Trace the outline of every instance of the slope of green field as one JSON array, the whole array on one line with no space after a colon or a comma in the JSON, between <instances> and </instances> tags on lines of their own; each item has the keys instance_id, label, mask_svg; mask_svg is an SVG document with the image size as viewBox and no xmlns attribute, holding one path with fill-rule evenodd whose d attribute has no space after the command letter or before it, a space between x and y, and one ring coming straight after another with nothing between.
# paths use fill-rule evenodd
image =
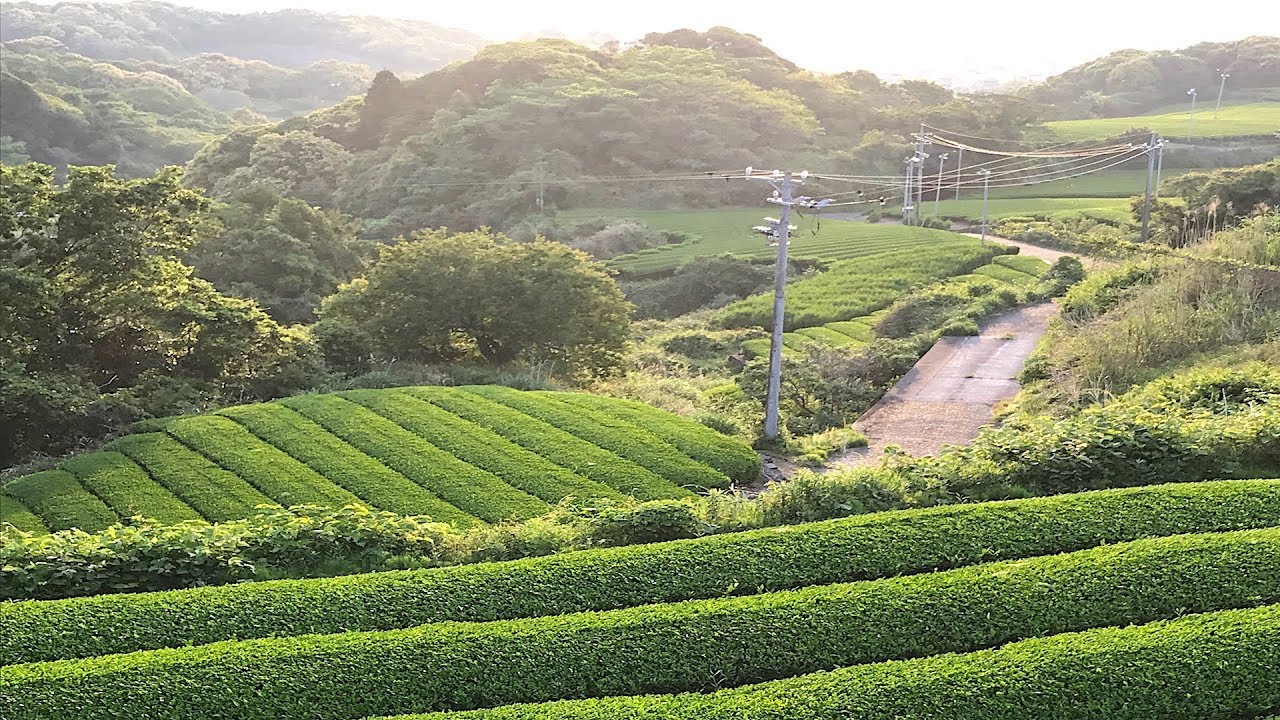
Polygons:
<instances>
[{"instance_id":1,"label":"slope of green field","mask_svg":"<svg viewBox=\"0 0 1280 720\"><path fill-rule=\"evenodd\" d=\"M1010 248L941 231L947 239L945 243L879 253L859 259L835 262L823 273L788 284L785 328L789 330L860 318L885 307L906 291L949 276L964 274L986 264L994 257L1009 252ZM772 325L772 293L761 293L727 305L717 315L717 322L725 327L759 326L767 328ZM801 343L800 336L793 336L794 342Z\"/></svg>"},{"instance_id":2,"label":"slope of green field","mask_svg":"<svg viewBox=\"0 0 1280 720\"><path fill-rule=\"evenodd\" d=\"M0 703L9 718L115 718L123 707L138 717L341 720L400 713L474 710L476 717L617 718L642 710L652 717L753 717L789 697L783 717L834 717L819 710L833 704L886 717L874 677L901 671L894 690L930 708L996 703L997 717L1024 717L1034 703L1092 683L1088 703L1054 718L1090 718L1097 708L1119 709L1105 718L1139 718L1156 708L1160 717L1201 718L1207 706L1248 718L1280 698L1280 615L1280 481L1228 481L1181 484L889 513L729 535L464 567L0 606L0 624L18 639L4 657L68 657L0 666ZM1018 689L1011 695L940 692L938 682L983 683ZM706 691L710 681L723 692L678 698L650 694ZM1056 672L1072 680L1060 688ZM561 700L557 705L514 705Z\"/></svg>"},{"instance_id":3,"label":"slope of green field","mask_svg":"<svg viewBox=\"0 0 1280 720\"><path fill-rule=\"evenodd\" d=\"M989 222L1011 217L1055 217L1067 215L1078 215L1116 223L1130 222L1132 218L1129 196L1088 198L1076 197L1037 197L989 199L987 209ZM980 197L957 200L945 200L940 203L939 213L942 217L961 218L981 222L984 203ZM932 204L924 208L927 214L932 215Z\"/></svg>"},{"instance_id":4,"label":"slope of green field","mask_svg":"<svg viewBox=\"0 0 1280 720\"><path fill-rule=\"evenodd\" d=\"M683 243L653 248L609 260L610 267L625 273L648 274L673 270L696 257L725 254L748 258L768 258L776 255L776 248L768 246L766 238L750 230L773 211L767 207L762 208L691 211L579 211L562 214L565 220L582 219L599 216L635 218L658 231L680 231L692 235L692 239ZM833 260L859 258L886 251L933 247L946 243L961 242L962 238L944 231L925 228L862 224L818 219L817 215L793 216L792 223L797 226L788 252L794 257Z\"/></svg>"},{"instance_id":5,"label":"slope of green field","mask_svg":"<svg viewBox=\"0 0 1280 720\"><path fill-rule=\"evenodd\" d=\"M1237 104L1223 104L1217 120L1213 118L1213 105L1205 102L1199 103L1192 124L1190 114L1190 102L1183 108L1176 109L1166 108L1164 112L1132 117L1102 118L1049 122L1045 124L1056 136L1070 140L1098 138L1122 134L1134 128L1147 128L1171 138L1186 138L1189 128L1193 138L1202 138L1257 135L1272 135L1280 131L1280 102L1268 101Z\"/></svg>"},{"instance_id":6,"label":"slope of green field","mask_svg":"<svg viewBox=\"0 0 1280 720\"><path fill-rule=\"evenodd\" d=\"M570 394L549 395L478 386L470 388L409 388L300 396L276 402L229 408L211 415L181 418L111 442L103 451L72 457L56 469L14 479L3 487L3 520L29 533L77 528L92 532L137 514L167 523L189 520L227 521L250 515L256 506L307 504L337 507L355 502L404 514L424 515L462 527L537 516L564 498L620 498L628 494L644 500L685 496L689 491L751 480L759 471L759 457L749 448L691 421L667 413L605 398L576 399Z\"/></svg>"}]
</instances>

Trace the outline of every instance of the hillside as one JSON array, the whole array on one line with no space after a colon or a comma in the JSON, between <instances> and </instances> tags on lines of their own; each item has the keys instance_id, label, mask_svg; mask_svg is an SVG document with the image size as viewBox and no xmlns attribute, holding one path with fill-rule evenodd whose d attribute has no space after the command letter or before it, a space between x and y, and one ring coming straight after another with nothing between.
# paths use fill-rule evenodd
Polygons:
<instances>
[{"instance_id":1,"label":"hillside","mask_svg":"<svg viewBox=\"0 0 1280 720\"><path fill-rule=\"evenodd\" d=\"M1135 128L1147 128L1175 140L1186 138L1189 132L1192 139L1258 136L1274 138L1280 131L1280 100L1225 103L1215 119L1213 104L1200 104L1192 122L1189 100L1176 107L1159 108L1151 114L1049 122L1045 125L1057 137L1070 140L1094 138L1125 133ZM1269 96L1280 99L1280 90L1273 90Z\"/></svg>"},{"instance_id":2,"label":"hillside","mask_svg":"<svg viewBox=\"0 0 1280 720\"><path fill-rule=\"evenodd\" d=\"M212 12L151 0L137 0L121 3L63 2L51 5L23 2L6 2L0 9L0 41L42 36L52 37L77 54L104 60L134 60L176 65L182 60L208 52L300 70L325 61L361 64L376 69L387 68L406 73L425 73L471 56L487 42L475 34L413 20L345 16L297 10L239 14Z\"/></svg>"},{"instance_id":3,"label":"hillside","mask_svg":"<svg viewBox=\"0 0 1280 720\"><path fill-rule=\"evenodd\" d=\"M384 238L428 226L508 228L536 212L540 186L545 208L711 206L758 201L759 186L702 175L782 163L834 165L836 170L896 172L901 150L896 137L918 125L921 116L1015 137L1028 117L1017 102L997 96L959 96L929 82L886 84L870 73L821 75L802 70L750 37L723 27L701 33L682 31L646 36L643 42L616 52L597 51L559 39L486 46L473 59L409 81L387 76L376 82L365 100L354 100L269 128L238 131L203 150L191 164L188 181L220 198L268 173L268 161L255 160L255 149L275 134L316 149L287 182L299 183L341 165L332 193L321 201L366 220L372 234Z\"/></svg>"},{"instance_id":4,"label":"hillside","mask_svg":"<svg viewBox=\"0 0 1280 720\"><path fill-rule=\"evenodd\" d=\"M162 165L181 164L209 140L236 126L231 118L208 105L171 77L142 69L130 70L72 53L45 38L0 44L0 125L6 138L3 162L10 165L32 160L58 166L116 164L128 177L149 174Z\"/></svg>"},{"instance_id":5,"label":"hillside","mask_svg":"<svg viewBox=\"0 0 1280 720\"><path fill-rule=\"evenodd\" d=\"M584 405L572 395L529 394L493 386L462 389L418 388L303 396L274 403L228 408L217 413L152 423L146 431L115 440L99 452L72 457L56 469L18 478L4 485L4 520L27 530L98 529L138 514L168 523L194 519L217 521L247 517L259 504L339 506L356 502L405 514L424 515L462 527L541 515L565 497L658 499L688 496L690 488L723 487L755 478L759 463L752 451L698 424L620 400Z\"/></svg>"},{"instance_id":6,"label":"hillside","mask_svg":"<svg viewBox=\"0 0 1280 720\"><path fill-rule=\"evenodd\" d=\"M1047 119L1112 118L1146 113L1162 106L1185 101L1188 88L1198 88L1201 101L1213 102L1220 83L1220 73L1230 73L1225 98L1233 101L1241 91L1275 87L1280 76L1280 37L1252 36L1235 42L1202 43L1178 50L1141 51L1122 50L1083 64L1021 91L1020 96L1045 105Z\"/></svg>"},{"instance_id":7,"label":"hillside","mask_svg":"<svg viewBox=\"0 0 1280 720\"><path fill-rule=\"evenodd\" d=\"M1111 720L1200 720L1225 710L1245 718L1278 702L1280 597L1280 480L1179 484L900 512L676 542L581 552L511 563L66 600L0 604L0 698L13 719L70 717L62 700L74 692L81 720L116 717L119 709L210 718L340 720L399 713L476 710L443 718L613 718L640 709L658 718L717 717L780 707L788 718L825 718L847 709L861 717L898 717L925 707L964 717L997 697L1002 717L1028 717L1048 706L1073 719L1081 691ZM710 677L719 692L675 696L645 695L705 691ZM568 702L479 709L552 700Z\"/></svg>"}]
</instances>

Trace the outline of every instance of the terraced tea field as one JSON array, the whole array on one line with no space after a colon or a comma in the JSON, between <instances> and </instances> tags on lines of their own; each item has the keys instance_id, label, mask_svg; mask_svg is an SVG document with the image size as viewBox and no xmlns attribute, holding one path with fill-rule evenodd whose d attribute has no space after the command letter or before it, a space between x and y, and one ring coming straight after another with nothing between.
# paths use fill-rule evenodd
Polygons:
<instances>
[{"instance_id":1,"label":"terraced tea field","mask_svg":"<svg viewBox=\"0 0 1280 720\"><path fill-rule=\"evenodd\" d=\"M1264 135L1273 135L1280 131L1280 101L1268 101L1237 104L1224 103L1216 121L1213 117L1212 99L1203 98L1197 108L1193 126L1189 116L1190 106L1165 108L1162 112L1138 116L1046 122L1046 127L1058 137L1069 140L1098 138L1123 134L1135 128L1147 128L1171 138L1186 138L1188 127L1192 127L1192 138L1201 138Z\"/></svg>"},{"instance_id":2,"label":"terraced tea field","mask_svg":"<svg viewBox=\"0 0 1280 720\"><path fill-rule=\"evenodd\" d=\"M875 336L873 328L880 320L885 311L877 312L843 321L830 322L822 325L800 328L783 334L784 353L800 354L810 347L856 348L866 344ZM992 262L976 269L970 274L953 277L943 281L942 285L964 283L973 280L992 280L1019 290L1025 289L1034 284L1049 268L1049 264L1037 258L1015 255L1002 255L994 258ZM767 337L745 341L742 346L750 357L768 355L771 342Z\"/></svg>"},{"instance_id":3,"label":"terraced tea field","mask_svg":"<svg viewBox=\"0 0 1280 720\"><path fill-rule=\"evenodd\" d=\"M464 388L421 387L300 396L276 402L227 408L214 414L172 419L153 431L124 436L96 452L73 457L55 469L17 478L2 487L3 520L31 533L76 528L92 532L138 514L166 523L196 520L218 521L247 517L259 505L311 504L336 507L356 502L402 514L425 515L462 528L543 514L564 497L599 498L631 496L643 500L684 497L694 491L755 479L760 461L753 450L697 423L635 403L561 393L526 392L489 386Z\"/></svg>"},{"instance_id":4,"label":"terraced tea field","mask_svg":"<svg viewBox=\"0 0 1280 720\"><path fill-rule=\"evenodd\" d=\"M95 720L128 716L254 720L344 720L418 712L433 718L769 718L1029 717L1187 720L1257 717L1280 701L1280 480L1237 480L1163 485L885 513L672 542L572 552L518 561L305 580L283 580L164 592L0 604L0 704L7 720Z\"/></svg>"},{"instance_id":5,"label":"terraced tea field","mask_svg":"<svg viewBox=\"0 0 1280 720\"><path fill-rule=\"evenodd\" d=\"M609 266L621 272L644 275L670 271L697 257L725 254L748 258L770 258L776 254L763 237L751 230L773 211L766 207L761 208L694 211L580 211L562 214L561 218L567 220L602 216L635 218L658 231L679 231L689 233L694 238L681 244L657 247L611 259ZM935 247L964 240L945 231L925 228L867 224L825 220L820 223L815 215L793 217L792 224L796 225L789 251L793 257L832 260L856 259L888 251Z\"/></svg>"}]
</instances>

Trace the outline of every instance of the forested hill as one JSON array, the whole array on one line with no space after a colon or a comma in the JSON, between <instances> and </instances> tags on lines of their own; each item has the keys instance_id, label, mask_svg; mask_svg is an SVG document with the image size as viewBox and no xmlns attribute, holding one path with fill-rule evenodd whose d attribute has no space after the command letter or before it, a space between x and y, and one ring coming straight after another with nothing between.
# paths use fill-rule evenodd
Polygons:
<instances>
[{"instance_id":1,"label":"forested hill","mask_svg":"<svg viewBox=\"0 0 1280 720\"><path fill-rule=\"evenodd\" d=\"M1169 104L1186 102L1188 89L1197 88L1203 98L1213 98L1219 86L1221 72L1229 73L1230 97L1253 97L1255 91L1280 87L1280 36L1252 36L1239 41L1220 43L1202 43L1175 51L1121 50L1083 64L1026 89L1021 94L1028 99L1048 106L1046 119L1073 119L1095 117L1115 117L1140 114Z\"/></svg>"},{"instance_id":2,"label":"forested hill","mask_svg":"<svg viewBox=\"0 0 1280 720\"><path fill-rule=\"evenodd\" d=\"M911 81L889 86L868 72L820 75L804 71L761 45L758 39L720 27L704 33L685 30L648 36L619 53L594 50L558 39L486 46L475 58L408 81L383 72L365 96L276 126L241 129L199 153L187 180L223 198L258 180L314 204L334 206L370 221L374 234L389 235L430 226L499 226L535 207L538 177L577 179L546 184L546 203L563 208L612 201L698 203L758 196L759 188L728 182L642 183L597 182L602 177L656 173L719 171L784 163L797 169L808 163L842 172L897 172L901 163L901 137L924 121L998 137L1016 137L1032 116L1025 101L1002 96L960 96L932 83Z\"/></svg>"},{"instance_id":3,"label":"forested hill","mask_svg":"<svg viewBox=\"0 0 1280 720\"><path fill-rule=\"evenodd\" d=\"M325 61L341 61L411 73L429 72L453 61L469 58L488 41L478 35L421 21L332 15L302 10L285 10L271 13L237 14L211 12L159 2L140 1L124 3L63 2L52 5L8 1L0 5L0 41L39 36L51 36L79 55L108 60L138 60L174 64L185 58L204 53L215 53L297 69Z\"/></svg>"}]
</instances>

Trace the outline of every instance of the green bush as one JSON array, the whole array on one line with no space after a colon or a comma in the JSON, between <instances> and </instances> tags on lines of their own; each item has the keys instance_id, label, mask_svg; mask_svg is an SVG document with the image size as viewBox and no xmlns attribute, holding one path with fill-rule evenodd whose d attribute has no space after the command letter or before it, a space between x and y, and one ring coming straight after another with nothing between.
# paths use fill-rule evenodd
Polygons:
<instances>
[{"instance_id":1,"label":"green bush","mask_svg":"<svg viewBox=\"0 0 1280 720\"><path fill-rule=\"evenodd\" d=\"M226 639L401 628L447 620L484 621L615 608L688 599L747 594L910 573L1070 551L1150 536L1256 528L1280 524L1280 480L1207 482L1114 490L977 505L962 505L868 515L819 523L765 529L659 544L602 549L508 562L330 578L260 582L181 591L0 604L0 663L30 662L215 642Z\"/></svg>"},{"instance_id":2,"label":"green bush","mask_svg":"<svg viewBox=\"0 0 1280 720\"><path fill-rule=\"evenodd\" d=\"M337 510L297 505L288 509L265 510L242 520L211 524L194 522L163 526L146 520L133 525L116 524L95 535L74 529L38 537L0 537L0 598L51 598L220 584L253 577L258 566L295 570L335 560L350 568L370 567L389 557L410 552L427 558L439 554L448 535L447 528L414 518L352 506Z\"/></svg>"},{"instance_id":3,"label":"green bush","mask_svg":"<svg viewBox=\"0 0 1280 720\"><path fill-rule=\"evenodd\" d=\"M109 443L104 449L118 452L128 457L146 470L149 475L207 520L216 521L244 518L253 513L258 505L277 504L257 489L166 434L156 432L129 435ZM78 526L87 531L91 526Z\"/></svg>"},{"instance_id":4,"label":"green bush","mask_svg":"<svg viewBox=\"0 0 1280 720\"><path fill-rule=\"evenodd\" d=\"M1152 539L1067 554L863 583L816 587L750 597L694 601L603 612L476 624L455 624L379 632L263 639L193 648L0 669L0 697L14 720L59 712L74 692L78 718L114 717L122 707L146 717L348 719L375 713L453 709L567 698L699 690L711 676L730 686L880 660L977 650L1024 638L1273 602L1280 598L1280 528Z\"/></svg>"},{"instance_id":5,"label":"green bush","mask_svg":"<svg viewBox=\"0 0 1280 720\"><path fill-rule=\"evenodd\" d=\"M1025 640L997 649L857 666L707 694L591 699L399 718L406 720L610 720L641 717L674 720L743 717L778 720L949 718L972 720L1233 720L1272 712L1280 700L1280 605L1254 609L1221 611L1131 627L1099 629Z\"/></svg>"},{"instance_id":6,"label":"green bush","mask_svg":"<svg viewBox=\"0 0 1280 720\"><path fill-rule=\"evenodd\" d=\"M96 530L104 528L118 521L119 517L103 502L84 488L74 475L62 470L48 470L17 478L4 485L5 494L16 499L41 518L43 525L54 531L80 527Z\"/></svg>"},{"instance_id":7,"label":"green bush","mask_svg":"<svg viewBox=\"0 0 1280 720\"><path fill-rule=\"evenodd\" d=\"M495 401L560 428L642 466L678 485L696 489L725 488L732 483L723 473L683 455L677 448L647 430L616 417L581 406L569 405L546 395L527 394L497 386L469 386L466 390L482 397Z\"/></svg>"},{"instance_id":8,"label":"green bush","mask_svg":"<svg viewBox=\"0 0 1280 720\"><path fill-rule=\"evenodd\" d=\"M7 531L11 528L20 532L34 534L46 534L49 530L38 517L18 499L0 490L0 533Z\"/></svg>"},{"instance_id":9,"label":"green bush","mask_svg":"<svg viewBox=\"0 0 1280 720\"><path fill-rule=\"evenodd\" d=\"M1150 260L1132 262L1102 271L1090 274L1067 291L1060 305L1063 317L1071 322L1080 323L1103 314L1116 306L1128 296L1133 288L1154 282L1159 276L1159 268Z\"/></svg>"}]
</instances>

